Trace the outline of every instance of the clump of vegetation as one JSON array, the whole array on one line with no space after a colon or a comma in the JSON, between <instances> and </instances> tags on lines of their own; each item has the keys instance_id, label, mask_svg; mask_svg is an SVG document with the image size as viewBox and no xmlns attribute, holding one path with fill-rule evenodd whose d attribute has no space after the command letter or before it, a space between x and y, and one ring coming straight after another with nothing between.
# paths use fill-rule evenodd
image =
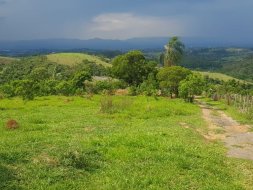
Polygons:
<instances>
[{"instance_id":1,"label":"clump of vegetation","mask_svg":"<svg viewBox=\"0 0 253 190\"><path fill-rule=\"evenodd\" d=\"M162 65L167 66L174 66L178 64L181 60L183 57L185 47L183 43L179 40L179 38L175 36L174 38L173 36L165 47L165 52L160 56L160 60L162 64Z\"/></svg>"},{"instance_id":2,"label":"clump of vegetation","mask_svg":"<svg viewBox=\"0 0 253 190\"><path fill-rule=\"evenodd\" d=\"M101 166L102 162L101 154L99 154L99 152L95 150L90 151L74 150L70 150L72 151L67 151L63 156L62 160L62 164L69 167L73 167L77 169L80 169L85 170L90 172L95 170L99 168Z\"/></svg>"},{"instance_id":3,"label":"clump of vegetation","mask_svg":"<svg viewBox=\"0 0 253 190\"><path fill-rule=\"evenodd\" d=\"M113 95L116 90L118 89L122 89L126 88L126 84L122 81L115 79L107 78L109 79L103 80L97 80L89 81L85 81L84 85L85 87L85 91L89 94L104 94Z\"/></svg>"},{"instance_id":4,"label":"clump of vegetation","mask_svg":"<svg viewBox=\"0 0 253 190\"><path fill-rule=\"evenodd\" d=\"M187 76L191 75L192 73L191 71L185 68L178 66L171 66L173 67L168 67L162 68L159 72L157 76L158 82L159 80L160 87L162 90L164 94L170 94L171 98L173 95L174 94L176 98L179 96L179 88L180 82L187 78Z\"/></svg>"},{"instance_id":5,"label":"clump of vegetation","mask_svg":"<svg viewBox=\"0 0 253 190\"><path fill-rule=\"evenodd\" d=\"M102 98L101 97L100 104L100 112L105 113L111 113L115 112L115 106L113 100L114 99L110 96L106 96Z\"/></svg>"},{"instance_id":6,"label":"clump of vegetation","mask_svg":"<svg viewBox=\"0 0 253 190\"><path fill-rule=\"evenodd\" d=\"M113 76L124 81L130 85L138 85L142 83L143 81L147 79L150 73L156 73L156 67L157 63L152 61L146 60L146 59L143 53L139 51L131 51L123 55L118 56L112 61L112 65L111 72Z\"/></svg>"},{"instance_id":7,"label":"clump of vegetation","mask_svg":"<svg viewBox=\"0 0 253 190\"><path fill-rule=\"evenodd\" d=\"M191 102L191 104L194 100L194 96L197 95L201 95L203 91L204 87L204 81L203 77L199 74L194 74L190 75L184 80L180 82L179 91L180 98L181 97L188 102Z\"/></svg>"},{"instance_id":8,"label":"clump of vegetation","mask_svg":"<svg viewBox=\"0 0 253 190\"><path fill-rule=\"evenodd\" d=\"M18 129L20 127L19 123L15 120L13 119L11 119L7 121L6 124L6 128L12 130Z\"/></svg>"}]
</instances>

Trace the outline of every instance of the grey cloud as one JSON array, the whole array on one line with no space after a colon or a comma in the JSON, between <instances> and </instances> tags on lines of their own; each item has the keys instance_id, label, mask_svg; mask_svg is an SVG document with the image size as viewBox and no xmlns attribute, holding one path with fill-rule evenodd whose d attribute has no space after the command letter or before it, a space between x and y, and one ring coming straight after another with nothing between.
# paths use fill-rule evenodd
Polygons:
<instances>
[{"instance_id":1,"label":"grey cloud","mask_svg":"<svg viewBox=\"0 0 253 190\"><path fill-rule=\"evenodd\" d=\"M0 5L6 4L8 2L5 0L0 0Z\"/></svg>"},{"instance_id":2,"label":"grey cloud","mask_svg":"<svg viewBox=\"0 0 253 190\"><path fill-rule=\"evenodd\" d=\"M108 0L104 1L98 0L0 0L0 39L7 39L11 40L22 39L55 38L79 38L84 39L96 37L113 38L122 38L148 36L157 36L175 34L188 36L215 37L222 39L233 40L240 35L242 40L250 39L253 32L253 14L252 10L253 4L253 0L245 0L241 1L235 0Z\"/></svg>"}]
</instances>

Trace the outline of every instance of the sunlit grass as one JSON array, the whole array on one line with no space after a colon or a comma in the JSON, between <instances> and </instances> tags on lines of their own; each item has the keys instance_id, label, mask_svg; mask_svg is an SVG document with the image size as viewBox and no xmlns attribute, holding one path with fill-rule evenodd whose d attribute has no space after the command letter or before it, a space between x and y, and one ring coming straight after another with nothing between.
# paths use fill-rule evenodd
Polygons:
<instances>
[{"instance_id":1,"label":"sunlit grass","mask_svg":"<svg viewBox=\"0 0 253 190\"><path fill-rule=\"evenodd\" d=\"M204 76L209 76L210 78L217 79L225 81L234 80L239 81L243 83L250 83L250 82L238 79L225 74L212 72L198 72Z\"/></svg>"},{"instance_id":2,"label":"sunlit grass","mask_svg":"<svg viewBox=\"0 0 253 190\"><path fill-rule=\"evenodd\" d=\"M171 100L167 98L138 97L122 96L110 97L114 107L113 112L101 111L101 102L105 98L101 96L95 96L90 99L79 97L38 97L34 101L24 102L20 98L0 100L0 140L0 189L113 189L242 189L250 189L253 184L253 163L232 159L226 157L226 151L220 143L208 142L196 130L206 126L201 116L201 109L196 105L186 103L180 99ZM10 119L15 119L20 124L20 128L16 130L6 130L5 123ZM189 126L187 129L181 126L182 122Z\"/></svg>"},{"instance_id":3,"label":"sunlit grass","mask_svg":"<svg viewBox=\"0 0 253 190\"><path fill-rule=\"evenodd\" d=\"M57 54L53 54L47 55L47 57L50 61L55 62L60 64L69 65L71 66L80 63L82 63L82 61L87 60L95 63L100 64L106 67L110 66L111 65L107 63L102 60L98 57L97 56L80 53L55 53Z\"/></svg>"}]
</instances>

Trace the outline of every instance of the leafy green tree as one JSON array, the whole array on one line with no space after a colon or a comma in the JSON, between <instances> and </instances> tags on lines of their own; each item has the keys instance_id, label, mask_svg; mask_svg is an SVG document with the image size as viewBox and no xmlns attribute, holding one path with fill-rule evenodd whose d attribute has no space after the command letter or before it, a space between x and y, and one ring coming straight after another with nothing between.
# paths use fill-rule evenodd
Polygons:
<instances>
[{"instance_id":1,"label":"leafy green tree","mask_svg":"<svg viewBox=\"0 0 253 190\"><path fill-rule=\"evenodd\" d=\"M73 82L71 81L60 81L55 88L57 92L57 94L63 95L67 96L72 95L75 93L75 89L73 85Z\"/></svg>"},{"instance_id":2,"label":"leafy green tree","mask_svg":"<svg viewBox=\"0 0 253 190\"><path fill-rule=\"evenodd\" d=\"M111 71L113 76L120 79L124 80L127 83L131 85L138 85L148 78L148 75L153 72L156 72L156 66L157 64L155 62L147 61L144 56L142 52L138 51L131 51L123 55L117 56L112 62L112 66Z\"/></svg>"},{"instance_id":3,"label":"leafy green tree","mask_svg":"<svg viewBox=\"0 0 253 190\"><path fill-rule=\"evenodd\" d=\"M77 72L74 76L72 80L75 87L78 88L84 88L84 82L87 80L91 80L92 76L90 72L88 71L79 71L81 72Z\"/></svg>"},{"instance_id":4,"label":"leafy green tree","mask_svg":"<svg viewBox=\"0 0 253 190\"><path fill-rule=\"evenodd\" d=\"M36 94L37 88L36 90L37 86L35 82L34 84L34 81L28 80L19 80L18 82L17 80L16 94L17 96L21 96L23 99L24 100L33 100Z\"/></svg>"},{"instance_id":5,"label":"leafy green tree","mask_svg":"<svg viewBox=\"0 0 253 190\"><path fill-rule=\"evenodd\" d=\"M161 66L162 66L166 65L164 64L165 60L165 53L161 53L160 57L159 58L159 62Z\"/></svg>"},{"instance_id":6,"label":"leafy green tree","mask_svg":"<svg viewBox=\"0 0 253 190\"><path fill-rule=\"evenodd\" d=\"M189 102L193 102L194 100L194 96L196 95L200 95L203 91L205 85L204 80L204 78L199 74L194 74L190 75L184 80L180 82L179 91L180 98L181 97L185 99L185 100Z\"/></svg>"},{"instance_id":7,"label":"leafy green tree","mask_svg":"<svg viewBox=\"0 0 253 190\"><path fill-rule=\"evenodd\" d=\"M50 74L49 74L47 69L44 67L39 67L34 69L33 69L30 75L29 76L30 79L34 81L40 81L48 79L50 76Z\"/></svg>"},{"instance_id":8,"label":"leafy green tree","mask_svg":"<svg viewBox=\"0 0 253 190\"><path fill-rule=\"evenodd\" d=\"M172 37L168 44L165 47L164 62L164 66L173 66L177 64L182 58L184 53L184 48L185 48L184 44L180 41L178 37Z\"/></svg>"},{"instance_id":9,"label":"leafy green tree","mask_svg":"<svg viewBox=\"0 0 253 190\"><path fill-rule=\"evenodd\" d=\"M174 93L175 97L178 97L179 93L178 89L179 87L180 82L185 79L189 75L193 73L189 70L185 68L178 66L173 66L171 67L165 67L160 70L157 75L157 78L159 82L160 86L160 87L164 93L169 93L172 98Z\"/></svg>"},{"instance_id":10,"label":"leafy green tree","mask_svg":"<svg viewBox=\"0 0 253 190\"><path fill-rule=\"evenodd\" d=\"M158 87L159 87L159 85L154 74L150 74L148 77L148 79L143 82L139 87L138 92L139 90L139 94L143 94L147 96L156 96Z\"/></svg>"}]
</instances>

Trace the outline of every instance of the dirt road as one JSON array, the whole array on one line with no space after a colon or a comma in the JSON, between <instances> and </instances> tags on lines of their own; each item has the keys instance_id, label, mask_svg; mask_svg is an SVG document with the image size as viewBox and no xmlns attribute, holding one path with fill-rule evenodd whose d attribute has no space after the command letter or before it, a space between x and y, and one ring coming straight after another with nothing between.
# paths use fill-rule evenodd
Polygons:
<instances>
[{"instance_id":1,"label":"dirt road","mask_svg":"<svg viewBox=\"0 0 253 190\"><path fill-rule=\"evenodd\" d=\"M253 160L253 133L249 131L250 126L246 125L241 125L236 121L232 118L226 115L223 111L219 110L216 109L202 102L198 101L203 113L203 118L207 121L208 125L208 131L206 132L201 132L206 139L211 140L222 140L227 148L228 148L228 152L227 155L231 157L233 157Z\"/></svg>"}]
</instances>

